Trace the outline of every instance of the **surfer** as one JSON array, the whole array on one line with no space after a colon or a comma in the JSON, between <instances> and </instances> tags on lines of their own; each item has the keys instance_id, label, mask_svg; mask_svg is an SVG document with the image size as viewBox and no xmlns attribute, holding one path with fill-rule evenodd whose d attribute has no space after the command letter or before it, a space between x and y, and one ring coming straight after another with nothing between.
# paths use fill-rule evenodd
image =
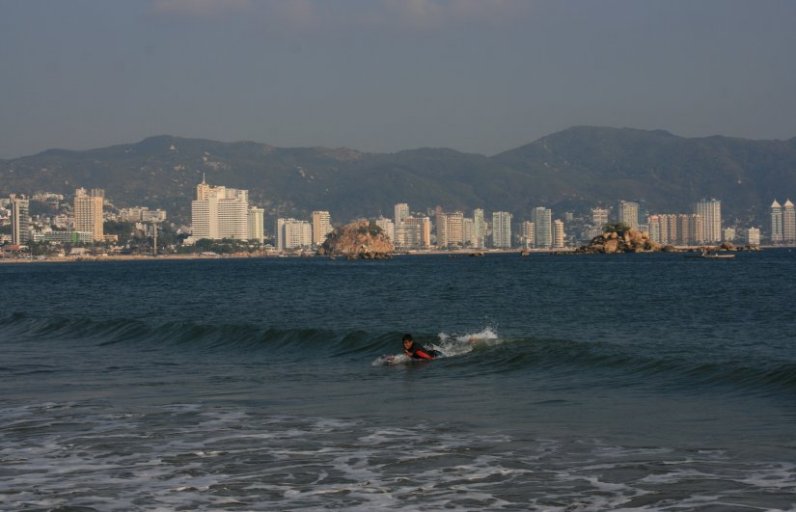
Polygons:
<instances>
[{"instance_id":1,"label":"surfer","mask_svg":"<svg viewBox=\"0 0 796 512\"><path fill-rule=\"evenodd\" d=\"M402 339L404 351L407 356L414 359L422 359L431 360L442 354L439 351L426 349L425 347L415 344L411 334L405 334Z\"/></svg>"}]
</instances>

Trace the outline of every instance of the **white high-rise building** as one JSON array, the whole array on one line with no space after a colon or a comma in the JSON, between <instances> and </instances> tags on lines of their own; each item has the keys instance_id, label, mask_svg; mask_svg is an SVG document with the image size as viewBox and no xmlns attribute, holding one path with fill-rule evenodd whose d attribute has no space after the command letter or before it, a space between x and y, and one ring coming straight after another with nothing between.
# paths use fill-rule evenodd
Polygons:
<instances>
[{"instance_id":1,"label":"white high-rise building","mask_svg":"<svg viewBox=\"0 0 796 512\"><path fill-rule=\"evenodd\" d=\"M784 242L783 219L783 214L782 207L775 198L771 206L771 235L770 239L772 243L776 244Z\"/></svg>"},{"instance_id":2,"label":"white high-rise building","mask_svg":"<svg viewBox=\"0 0 796 512\"><path fill-rule=\"evenodd\" d=\"M751 246L756 246L760 245L760 229L752 227L746 230L746 243Z\"/></svg>"},{"instance_id":3,"label":"white high-rise building","mask_svg":"<svg viewBox=\"0 0 796 512\"><path fill-rule=\"evenodd\" d=\"M553 223L553 248L563 248L565 245L565 239L566 237L564 227L564 222L560 219L556 219Z\"/></svg>"},{"instance_id":4,"label":"white high-rise building","mask_svg":"<svg viewBox=\"0 0 796 512\"><path fill-rule=\"evenodd\" d=\"M196 199L192 201L192 239L231 239L246 240L249 236L249 214L248 191L229 188L223 186L213 187L209 185L204 181L197 186L196 193Z\"/></svg>"},{"instance_id":5,"label":"white high-rise building","mask_svg":"<svg viewBox=\"0 0 796 512\"><path fill-rule=\"evenodd\" d=\"M437 247L461 246L464 244L463 221L464 217L462 212L454 212L452 213L438 213L436 217L437 227Z\"/></svg>"},{"instance_id":6,"label":"white high-rise building","mask_svg":"<svg viewBox=\"0 0 796 512\"><path fill-rule=\"evenodd\" d=\"M29 200L24 196L19 196L12 194L10 198L12 230L12 244L19 245L26 243L30 240L30 228L29 205Z\"/></svg>"},{"instance_id":7,"label":"white high-rise building","mask_svg":"<svg viewBox=\"0 0 796 512\"><path fill-rule=\"evenodd\" d=\"M783 206L783 241L788 244L792 244L796 243L796 210L794 209L794 205L788 198Z\"/></svg>"},{"instance_id":8,"label":"white high-rise building","mask_svg":"<svg viewBox=\"0 0 796 512\"><path fill-rule=\"evenodd\" d=\"M255 207L249 207L248 224L248 239L256 241L263 245L265 237L264 222L264 209Z\"/></svg>"},{"instance_id":9,"label":"white high-rise building","mask_svg":"<svg viewBox=\"0 0 796 512\"><path fill-rule=\"evenodd\" d=\"M496 248L511 248L512 244L512 234L511 230L512 214L504 211L492 212L492 228L493 246Z\"/></svg>"},{"instance_id":10,"label":"white high-rise building","mask_svg":"<svg viewBox=\"0 0 796 512\"><path fill-rule=\"evenodd\" d=\"M478 248L483 248L485 245L487 230L487 226L483 209L478 208L473 210L473 229L472 246Z\"/></svg>"},{"instance_id":11,"label":"white high-rise building","mask_svg":"<svg viewBox=\"0 0 796 512\"><path fill-rule=\"evenodd\" d=\"M279 251L301 248L309 248L312 244L312 224L306 221L297 220L293 218L279 218L277 221L277 247Z\"/></svg>"},{"instance_id":12,"label":"white high-rise building","mask_svg":"<svg viewBox=\"0 0 796 512\"><path fill-rule=\"evenodd\" d=\"M395 242L395 226L394 222L390 219L380 216L375 222L377 226L381 228L384 233L394 244Z\"/></svg>"},{"instance_id":13,"label":"white high-rise building","mask_svg":"<svg viewBox=\"0 0 796 512\"><path fill-rule=\"evenodd\" d=\"M323 244L326 239L326 237L333 229L331 223L330 213L327 211L312 211L312 241L314 245L319 246Z\"/></svg>"},{"instance_id":14,"label":"white high-rise building","mask_svg":"<svg viewBox=\"0 0 796 512\"><path fill-rule=\"evenodd\" d=\"M522 239L523 247L528 248L532 248L535 244L535 223L531 221L524 221L522 224Z\"/></svg>"},{"instance_id":15,"label":"white high-rise building","mask_svg":"<svg viewBox=\"0 0 796 512\"><path fill-rule=\"evenodd\" d=\"M394 205L394 221L395 237L394 242L397 247L407 247L408 243L406 231L404 224L404 220L410 216L409 204L405 203L398 203Z\"/></svg>"},{"instance_id":16,"label":"white high-rise building","mask_svg":"<svg viewBox=\"0 0 796 512\"><path fill-rule=\"evenodd\" d=\"M652 240L658 243L662 242L660 223L660 216L655 214L647 216L647 222L649 237Z\"/></svg>"},{"instance_id":17,"label":"white high-rise building","mask_svg":"<svg viewBox=\"0 0 796 512\"><path fill-rule=\"evenodd\" d=\"M532 218L535 228L535 246L539 248L551 248L553 243L552 222L552 210L544 207L536 207L532 213Z\"/></svg>"},{"instance_id":18,"label":"white high-rise building","mask_svg":"<svg viewBox=\"0 0 796 512\"><path fill-rule=\"evenodd\" d=\"M249 235L249 228L248 217L249 213L248 190L226 189L225 197L219 199L218 204L218 234L221 239L226 239L247 240Z\"/></svg>"},{"instance_id":19,"label":"white high-rise building","mask_svg":"<svg viewBox=\"0 0 796 512\"><path fill-rule=\"evenodd\" d=\"M474 223L472 218L463 218L462 229L463 235L464 245L474 246Z\"/></svg>"},{"instance_id":20,"label":"white high-rise building","mask_svg":"<svg viewBox=\"0 0 796 512\"><path fill-rule=\"evenodd\" d=\"M431 245L431 220L428 216L420 217L409 216L403 219L404 241L403 248L429 248Z\"/></svg>"},{"instance_id":21,"label":"white high-rise building","mask_svg":"<svg viewBox=\"0 0 796 512\"><path fill-rule=\"evenodd\" d=\"M206 239L219 239L218 222L218 198L219 192L218 188L213 189L203 181L201 184L197 185L196 194L196 199L192 201L192 234L191 239L195 240Z\"/></svg>"},{"instance_id":22,"label":"white high-rise building","mask_svg":"<svg viewBox=\"0 0 796 512\"><path fill-rule=\"evenodd\" d=\"M695 213L701 216L703 220L703 228L704 242L713 243L721 241L721 202L715 198L708 200L703 200L697 203L695 207Z\"/></svg>"},{"instance_id":23,"label":"white high-rise building","mask_svg":"<svg viewBox=\"0 0 796 512\"><path fill-rule=\"evenodd\" d=\"M103 215L104 189L92 189L90 192L83 188L79 188L75 191L74 208L74 231L91 233L93 241L101 241L104 239L103 222L104 224Z\"/></svg>"},{"instance_id":24,"label":"white high-rise building","mask_svg":"<svg viewBox=\"0 0 796 512\"><path fill-rule=\"evenodd\" d=\"M626 224L631 229L638 229L639 223L639 203L628 201L620 201L619 203L618 212L619 222Z\"/></svg>"}]
</instances>

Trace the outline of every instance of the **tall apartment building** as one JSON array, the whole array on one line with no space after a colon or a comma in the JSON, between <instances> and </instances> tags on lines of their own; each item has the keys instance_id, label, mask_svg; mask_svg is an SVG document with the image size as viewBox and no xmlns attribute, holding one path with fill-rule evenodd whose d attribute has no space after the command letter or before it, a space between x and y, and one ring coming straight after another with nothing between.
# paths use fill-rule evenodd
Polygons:
<instances>
[{"instance_id":1,"label":"tall apartment building","mask_svg":"<svg viewBox=\"0 0 796 512\"><path fill-rule=\"evenodd\" d=\"M438 212L436 216L437 247L463 246L464 242L463 221L464 217L462 212L458 211L459 212L447 213Z\"/></svg>"},{"instance_id":2,"label":"tall apartment building","mask_svg":"<svg viewBox=\"0 0 796 512\"><path fill-rule=\"evenodd\" d=\"M649 238L654 241L658 243L662 243L661 240L660 219L658 214L652 214L647 216L647 222Z\"/></svg>"},{"instance_id":3,"label":"tall apartment building","mask_svg":"<svg viewBox=\"0 0 796 512\"><path fill-rule=\"evenodd\" d=\"M650 239L661 244L684 245L696 245L703 242L702 220L700 216L695 214L653 214L647 216L647 225L649 232Z\"/></svg>"},{"instance_id":4,"label":"tall apartment building","mask_svg":"<svg viewBox=\"0 0 796 512\"><path fill-rule=\"evenodd\" d=\"M680 245L691 245L695 239L695 235L693 225L691 218L693 216L686 214L677 214L677 220L678 238L677 243Z\"/></svg>"},{"instance_id":5,"label":"tall apartment building","mask_svg":"<svg viewBox=\"0 0 796 512\"><path fill-rule=\"evenodd\" d=\"M18 196L12 193L10 197L12 232L12 243L16 245L24 244L30 240L30 229L29 200L24 196Z\"/></svg>"},{"instance_id":6,"label":"tall apartment building","mask_svg":"<svg viewBox=\"0 0 796 512\"><path fill-rule=\"evenodd\" d=\"M746 235L745 240L748 245L753 246L759 246L761 237L760 236L760 229L752 227L746 230Z\"/></svg>"},{"instance_id":7,"label":"tall apartment building","mask_svg":"<svg viewBox=\"0 0 796 512\"><path fill-rule=\"evenodd\" d=\"M226 238L242 240L249 239L249 214L248 191L219 186L215 187L209 185L204 181L197 186L196 193L196 199L192 201L192 239L222 239Z\"/></svg>"},{"instance_id":8,"label":"tall apartment building","mask_svg":"<svg viewBox=\"0 0 796 512\"><path fill-rule=\"evenodd\" d=\"M792 244L796 243L796 210L794 209L794 205L788 198L783 206L783 241L788 244Z\"/></svg>"},{"instance_id":9,"label":"tall apartment building","mask_svg":"<svg viewBox=\"0 0 796 512\"><path fill-rule=\"evenodd\" d=\"M248 239L256 241L263 245L265 239L264 218L264 209L250 206L248 216Z\"/></svg>"},{"instance_id":10,"label":"tall apartment building","mask_svg":"<svg viewBox=\"0 0 796 512\"><path fill-rule=\"evenodd\" d=\"M394 242L397 247L407 247L408 245L406 230L404 224L404 220L410 216L409 204L405 203L398 203L394 205L394 221L395 237Z\"/></svg>"},{"instance_id":11,"label":"tall apartment building","mask_svg":"<svg viewBox=\"0 0 796 512\"><path fill-rule=\"evenodd\" d=\"M779 202L775 199L771 205L771 234L770 241L775 244L781 243L784 241L783 222L783 214L782 207Z\"/></svg>"},{"instance_id":12,"label":"tall apartment building","mask_svg":"<svg viewBox=\"0 0 796 512\"><path fill-rule=\"evenodd\" d=\"M524 248L529 248L535 246L535 223L531 221L524 221L521 226L522 244Z\"/></svg>"},{"instance_id":13,"label":"tall apartment building","mask_svg":"<svg viewBox=\"0 0 796 512\"><path fill-rule=\"evenodd\" d=\"M695 213L701 216L703 220L703 242L712 243L721 242L721 203L718 199L703 200L695 204Z\"/></svg>"},{"instance_id":14,"label":"tall apartment building","mask_svg":"<svg viewBox=\"0 0 796 512\"><path fill-rule=\"evenodd\" d=\"M485 242L487 234L487 226L483 209L478 208L473 210L473 236L471 245L476 248L481 248L485 247Z\"/></svg>"},{"instance_id":15,"label":"tall apartment building","mask_svg":"<svg viewBox=\"0 0 796 512\"><path fill-rule=\"evenodd\" d=\"M553 223L553 241L552 248L561 248L565 247L565 242L566 236L564 228L564 222L560 219L556 219Z\"/></svg>"},{"instance_id":16,"label":"tall apartment building","mask_svg":"<svg viewBox=\"0 0 796 512\"><path fill-rule=\"evenodd\" d=\"M394 222L390 219L381 216L375 220L376 225L381 228L385 235L395 244L395 226Z\"/></svg>"},{"instance_id":17,"label":"tall apartment building","mask_svg":"<svg viewBox=\"0 0 796 512\"><path fill-rule=\"evenodd\" d=\"M497 211L492 213L492 228L493 246L496 248L511 248L512 244L512 234L511 230L512 214L504 211Z\"/></svg>"},{"instance_id":18,"label":"tall apartment building","mask_svg":"<svg viewBox=\"0 0 796 512\"><path fill-rule=\"evenodd\" d=\"M691 214L689 217L689 225L690 233L689 244L696 245L701 243L705 240L704 227L704 220L702 216L698 214Z\"/></svg>"},{"instance_id":19,"label":"tall apartment building","mask_svg":"<svg viewBox=\"0 0 796 512\"><path fill-rule=\"evenodd\" d=\"M618 218L619 222L624 223L632 229L638 229L639 225L639 205L637 202L625 201L624 200L619 202L618 209Z\"/></svg>"},{"instance_id":20,"label":"tall apartment building","mask_svg":"<svg viewBox=\"0 0 796 512\"><path fill-rule=\"evenodd\" d=\"M74 231L91 233L92 241L100 241L104 240L103 219L104 189L93 189L89 192L84 188L80 188L75 190L74 209Z\"/></svg>"},{"instance_id":21,"label":"tall apartment building","mask_svg":"<svg viewBox=\"0 0 796 512\"><path fill-rule=\"evenodd\" d=\"M310 247L312 244L312 227L311 223L291 218L277 218L277 247L279 251Z\"/></svg>"},{"instance_id":22,"label":"tall apartment building","mask_svg":"<svg viewBox=\"0 0 796 512\"><path fill-rule=\"evenodd\" d=\"M326 236L333 230L331 223L330 213L327 211L312 211L312 243L317 246L320 246L326 240Z\"/></svg>"},{"instance_id":23,"label":"tall apartment building","mask_svg":"<svg viewBox=\"0 0 796 512\"><path fill-rule=\"evenodd\" d=\"M225 239L247 240L249 235L249 213L248 190L226 189L226 193L225 197L220 198L218 204L218 233L220 238Z\"/></svg>"},{"instance_id":24,"label":"tall apartment building","mask_svg":"<svg viewBox=\"0 0 796 512\"><path fill-rule=\"evenodd\" d=\"M403 248L429 248L431 245L431 222L430 218L425 216L419 217L410 216L404 218L402 222L403 230Z\"/></svg>"},{"instance_id":25,"label":"tall apartment building","mask_svg":"<svg viewBox=\"0 0 796 512\"><path fill-rule=\"evenodd\" d=\"M679 216L676 214L668 214L666 216L668 237L671 244L682 244L682 234L680 230Z\"/></svg>"},{"instance_id":26,"label":"tall apartment building","mask_svg":"<svg viewBox=\"0 0 796 512\"><path fill-rule=\"evenodd\" d=\"M535 226L535 246L538 248L551 248L553 243L552 222L552 210L544 207L537 207L532 212L532 220Z\"/></svg>"},{"instance_id":27,"label":"tall apartment building","mask_svg":"<svg viewBox=\"0 0 796 512\"><path fill-rule=\"evenodd\" d=\"M463 235L464 245L474 246L474 222L472 218L463 218L462 229Z\"/></svg>"}]
</instances>

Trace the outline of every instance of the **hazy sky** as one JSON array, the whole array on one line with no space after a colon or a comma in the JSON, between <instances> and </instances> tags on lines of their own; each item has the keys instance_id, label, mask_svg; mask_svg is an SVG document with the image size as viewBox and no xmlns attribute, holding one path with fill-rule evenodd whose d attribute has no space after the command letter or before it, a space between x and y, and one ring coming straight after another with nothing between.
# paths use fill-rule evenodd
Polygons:
<instances>
[{"instance_id":1,"label":"hazy sky","mask_svg":"<svg viewBox=\"0 0 796 512\"><path fill-rule=\"evenodd\" d=\"M81 149L135 141L158 134L263 142L280 146L344 146L367 151L393 151L424 146L442 146L491 155L576 124L666 129L683 136L727 135L754 138L788 138L796 136L796 1L631 0L571 1L487 0L0 0L0 158L11 158L53 147Z\"/></svg>"}]
</instances>

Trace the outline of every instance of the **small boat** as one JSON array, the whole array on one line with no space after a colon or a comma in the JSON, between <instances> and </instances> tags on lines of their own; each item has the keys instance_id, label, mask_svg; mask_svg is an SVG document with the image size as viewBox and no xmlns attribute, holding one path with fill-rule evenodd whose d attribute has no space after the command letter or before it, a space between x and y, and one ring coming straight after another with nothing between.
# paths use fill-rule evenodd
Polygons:
<instances>
[{"instance_id":1,"label":"small boat","mask_svg":"<svg viewBox=\"0 0 796 512\"><path fill-rule=\"evenodd\" d=\"M736 255L733 253L721 253L716 250L707 251L709 250L704 250L697 254L693 254L689 256L694 258L711 259L734 259Z\"/></svg>"}]
</instances>

